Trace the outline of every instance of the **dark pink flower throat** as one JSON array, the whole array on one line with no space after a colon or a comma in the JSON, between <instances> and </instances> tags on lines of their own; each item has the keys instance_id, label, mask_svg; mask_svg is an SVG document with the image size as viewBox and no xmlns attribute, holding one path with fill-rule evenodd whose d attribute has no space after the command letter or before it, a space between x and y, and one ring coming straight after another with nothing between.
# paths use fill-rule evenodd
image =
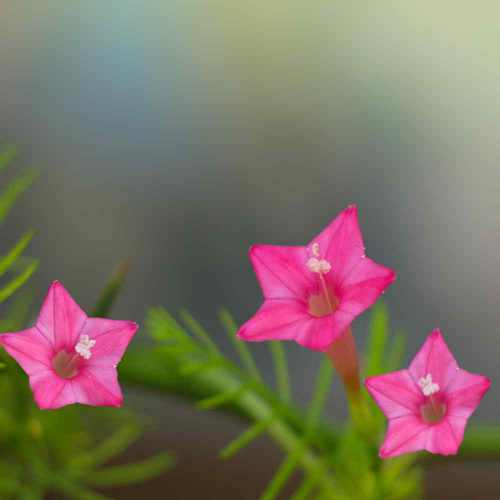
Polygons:
<instances>
[{"instance_id":1,"label":"dark pink flower throat","mask_svg":"<svg viewBox=\"0 0 500 500\"><path fill-rule=\"evenodd\" d=\"M81 363L84 359L77 353L70 353L64 350L62 350L55 355L52 360L52 366L57 375L65 379L70 379L74 377L78 374Z\"/></svg>"}]
</instances>

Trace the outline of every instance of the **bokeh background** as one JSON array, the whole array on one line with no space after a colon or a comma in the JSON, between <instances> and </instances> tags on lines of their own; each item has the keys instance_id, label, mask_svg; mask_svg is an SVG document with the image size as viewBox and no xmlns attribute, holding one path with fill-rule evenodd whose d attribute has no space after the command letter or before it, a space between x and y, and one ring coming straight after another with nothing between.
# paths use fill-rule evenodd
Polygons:
<instances>
[{"instance_id":1,"label":"bokeh background","mask_svg":"<svg viewBox=\"0 0 500 500\"><path fill-rule=\"evenodd\" d=\"M433 327L440 326L463 366L499 380L500 156L499 2L397 1L360 2L287 0L115 1L16 0L2 2L0 9L0 143L15 143L21 150L17 166L37 166L41 179L15 211L1 237L5 248L28 226L39 230L31 252L42 259L35 281L39 301L51 280L58 278L89 308L114 265L125 256L132 260L132 272L114 316L142 320L149 305L163 304L173 311L185 306L223 341L215 316L219 306L229 307L241 323L253 313L262 298L246 255L250 243L302 244L350 202L357 202L369 257L398 270L398 279L386 296L394 328L408 331L410 356ZM228 463L217 462L215 452L236 434L241 425L227 418L198 412L184 404L128 391L130 405L154 416L155 428L142 448L165 447L179 451L179 466L162 481L136 491L154 498L190 499L256 498L281 456L265 439ZM456 466L430 473L428 498L481 498L498 488L498 467ZM290 345L297 400L305 402L319 357ZM474 419L492 422L500 418L500 394L495 384ZM460 470L478 496L464 490L454 493L445 482ZM365 338L366 317L354 324L361 346ZM260 366L268 367L267 351L257 346ZM129 498L124 490L115 498Z\"/></svg>"}]
</instances>

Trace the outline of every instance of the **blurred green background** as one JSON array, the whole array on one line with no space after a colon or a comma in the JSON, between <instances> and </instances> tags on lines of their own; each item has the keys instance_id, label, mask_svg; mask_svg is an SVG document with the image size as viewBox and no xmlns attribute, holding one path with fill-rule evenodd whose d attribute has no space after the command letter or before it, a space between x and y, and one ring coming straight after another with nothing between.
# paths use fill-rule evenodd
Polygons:
<instances>
[{"instance_id":1,"label":"blurred green background","mask_svg":"<svg viewBox=\"0 0 500 500\"><path fill-rule=\"evenodd\" d=\"M391 1L363 2L276 0L232 1L106 1L23 0L4 2L0 10L0 143L16 143L21 151L19 164L38 166L42 178L15 211L2 235L8 244L28 225L40 230L31 251L43 262L34 282L40 300L51 280L58 278L89 308L114 263L129 256L133 266L127 287L114 315L141 321L148 305L161 304L173 310L184 306L222 338L215 316L220 305L228 306L240 322L249 317L260 303L260 292L246 255L250 243L300 244L308 240L348 203L357 202L369 257L398 270L398 279L386 296L394 326L408 331L411 356L432 328L440 326L464 368L499 378L499 358L500 139L499 2L403 2ZM128 393L131 404L157 415L164 446L180 451L180 465L163 481L173 498L195 498L200 491L208 498L254 498L280 453L268 444L254 445L250 454L223 464L216 462L216 452L238 426L217 416L197 413L179 404ZM307 398L318 356L290 345L295 367L291 366L299 400ZM484 421L498 421L500 401L495 384L475 418ZM493 482L498 469L467 470L471 481ZM438 487L446 473L433 475L434 498L441 498ZM255 464L255 480L246 486L248 460ZM366 318L354 325L363 344ZM259 360L265 370L268 361L263 353ZM222 487L213 486L215 473ZM158 446L156 433L149 444Z\"/></svg>"}]
</instances>

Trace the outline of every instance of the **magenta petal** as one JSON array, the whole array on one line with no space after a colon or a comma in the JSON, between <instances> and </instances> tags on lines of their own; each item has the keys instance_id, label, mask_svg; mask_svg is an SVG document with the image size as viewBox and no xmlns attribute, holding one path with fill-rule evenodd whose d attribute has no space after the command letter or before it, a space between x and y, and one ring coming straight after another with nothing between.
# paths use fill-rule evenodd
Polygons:
<instances>
[{"instance_id":1,"label":"magenta petal","mask_svg":"<svg viewBox=\"0 0 500 500\"><path fill-rule=\"evenodd\" d=\"M333 326L334 320L332 316L326 316L319 318L311 318L307 324L307 326L298 330L295 339L302 346L315 351L326 351L332 341L333 335Z\"/></svg>"},{"instance_id":2,"label":"magenta petal","mask_svg":"<svg viewBox=\"0 0 500 500\"><path fill-rule=\"evenodd\" d=\"M54 374L52 370L46 370L30 376L30 385L33 392L36 403L42 409L57 409L76 402L71 380L65 380L58 377Z\"/></svg>"},{"instance_id":3,"label":"magenta petal","mask_svg":"<svg viewBox=\"0 0 500 500\"><path fill-rule=\"evenodd\" d=\"M52 347L43 335L35 327L15 333L8 333L0 335L0 343L4 348L20 365L27 374L31 375L51 368L51 360L53 355L53 351Z\"/></svg>"},{"instance_id":4,"label":"magenta petal","mask_svg":"<svg viewBox=\"0 0 500 500\"><path fill-rule=\"evenodd\" d=\"M457 374L459 368L457 362L448 348L439 329L435 329L428 337L424 344L415 357L410 365L409 370L416 383L428 374L431 374L434 382L438 384L441 390L445 390L447 386Z\"/></svg>"},{"instance_id":5,"label":"magenta petal","mask_svg":"<svg viewBox=\"0 0 500 500\"><path fill-rule=\"evenodd\" d=\"M307 293L314 285L312 277L308 275L306 265L308 258L306 247L279 246L267 245L253 245L250 250L250 258L265 298L268 299L307 299Z\"/></svg>"},{"instance_id":6,"label":"magenta petal","mask_svg":"<svg viewBox=\"0 0 500 500\"><path fill-rule=\"evenodd\" d=\"M242 326L238 332L238 336L243 339L249 341L278 340L291 340L303 335L307 331L314 320L308 314L303 303L296 300L267 300L259 309L255 315Z\"/></svg>"},{"instance_id":7,"label":"magenta petal","mask_svg":"<svg viewBox=\"0 0 500 500\"><path fill-rule=\"evenodd\" d=\"M334 315L329 315L319 318L313 317L307 312L304 304L296 300L267 300L252 318L245 323L239 330L238 335L241 339L248 341L283 340L294 340L301 345L312 350L325 351L332 342L342 334L352 321L352 315L337 310Z\"/></svg>"},{"instance_id":8,"label":"magenta petal","mask_svg":"<svg viewBox=\"0 0 500 500\"><path fill-rule=\"evenodd\" d=\"M428 427L424 425L419 417L411 415L389 420L388 427L385 439L380 451L381 458L388 458L397 456L405 453L414 452L425 449L427 441L428 431Z\"/></svg>"},{"instance_id":9,"label":"magenta petal","mask_svg":"<svg viewBox=\"0 0 500 500\"><path fill-rule=\"evenodd\" d=\"M299 344L307 348L315 351L326 352L333 342L339 339L346 330L351 324L354 318L350 313L339 309L334 312L334 314L312 319L307 323L307 327L302 328L298 330L295 339Z\"/></svg>"},{"instance_id":10,"label":"magenta petal","mask_svg":"<svg viewBox=\"0 0 500 500\"><path fill-rule=\"evenodd\" d=\"M459 436L455 435L455 432L447 418L440 423L429 427L429 431L426 446L425 445L426 450L434 454L447 455L455 455L458 451L460 445L463 438L463 427Z\"/></svg>"},{"instance_id":11,"label":"magenta petal","mask_svg":"<svg viewBox=\"0 0 500 500\"><path fill-rule=\"evenodd\" d=\"M76 401L81 404L97 406L106 406L121 407L123 400L122 393L118 382L116 369L111 367L89 366L79 375L73 381L73 388L75 395Z\"/></svg>"},{"instance_id":12,"label":"magenta petal","mask_svg":"<svg viewBox=\"0 0 500 500\"><path fill-rule=\"evenodd\" d=\"M457 447L454 453L457 453L460 446L463 440L466 426L467 424L467 418L460 417L451 415L447 415L446 420L450 427L453 434L453 438L457 445Z\"/></svg>"},{"instance_id":13,"label":"magenta petal","mask_svg":"<svg viewBox=\"0 0 500 500\"><path fill-rule=\"evenodd\" d=\"M420 390L415 384L408 371L409 370L401 370L383 375L370 377L364 382L367 389L388 419L411 415L418 415L420 406L423 401L423 396Z\"/></svg>"},{"instance_id":14,"label":"magenta petal","mask_svg":"<svg viewBox=\"0 0 500 500\"><path fill-rule=\"evenodd\" d=\"M345 277L364 255L364 244L359 226L357 208L354 204L345 209L315 238L310 242L309 248L315 243L319 244L321 254L332 264L332 268L337 280L342 281Z\"/></svg>"},{"instance_id":15,"label":"magenta petal","mask_svg":"<svg viewBox=\"0 0 500 500\"><path fill-rule=\"evenodd\" d=\"M95 345L92 349L92 357L87 361L88 365L94 366L98 365L103 366L115 367L120 361L131 340L139 328L135 322L96 318L88 318L81 332L81 335L87 335L92 339L96 341Z\"/></svg>"},{"instance_id":16,"label":"magenta petal","mask_svg":"<svg viewBox=\"0 0 500 500\"><path fill-rule=\"evenodd\" d=\"M447 396L448 414L453 416L469 418L479 405L481 400L490 387L491 382L487 377L480 375L470 373L460 368L456 375L446 388Z\"/></svg>"},{"instance_id":17,"label":"magenta petal","mask_svg":"<svg viewBox=\"0 0 500 500\"><path fill-rule=\"evenodd\" d=\"M87 317L80 307L73 299L60 282L54 281L49 290L43 305L36 325L40 331L54 346L56 350L66 349L70 352L76 343Z\"/></svg>"},{"instance_id":18,"label":"magenta petal","mask_svg":"<svg viewBox=\"0 0 500 500\"><path fill-rule=\"evenodd\" d=\"M324 336L326 341L327 342L322 350L326 350L331 343L339 339L346 330L351 324L354 319L354 315L349 311L345 311L342 306L335 311L332 317L331 325L328 330L324 332Z\"/></svg>"},{"instance_id":19,"label":"magenta petal","mask_svg":"<svg viewBox=\"0 0 500 500\"><path fill-rule=\"evenodd\" d=\"M378 298L391 283L395 280L396 276L394 271L376 263L368 258L362 258L352 269L338 286L338 291L340 302L340 307L345 310L350 312L354 315L358 315L375 303Z\"/></svg>"}]
</instances>

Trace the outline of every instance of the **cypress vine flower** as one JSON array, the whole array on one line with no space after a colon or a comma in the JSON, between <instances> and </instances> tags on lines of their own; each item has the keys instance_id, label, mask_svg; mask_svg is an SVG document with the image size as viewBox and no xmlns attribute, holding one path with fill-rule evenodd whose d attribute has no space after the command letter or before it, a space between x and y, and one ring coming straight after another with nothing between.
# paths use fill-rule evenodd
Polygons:
<instances>
[{"instance_id":1,"label":"cypress vine flower","mask_svg":"<svg viewBox=\"0 0 500 500\"><path fill-rule=\"evenodd\" d=\"M121 406L123 399L117 376L116 368L132 338L138 329L138 325L133 322L88 317L59 282L55 281L50 287L35 326L19 332L0 334L0 344L20 365L29 377L30 384L36 402L41 409L54 409L75 403L97 406Z\"/></svg>"},{"instance_id":2,"label":"cypress vine flower","mask_svg":"<svg viewBox=\"0 0 500 500\"><path fill-rule=\"evenodd\" d=\"M464 431L469 417L473 414L490 385L490 381L487 377L470 373L460 368L446 344L439 330L435 330L429 336L407 370L403 370L368 378L364 384L389 421L385 440L380 450L380 457L385 458L397 456L405 453L426 450L434 454L449 455L456 454L463 439Z\"/></svg>"},{"instance_id":3,"label":"cypress vine flower","mask_svg":"<svg viewBox=\"0 0 500 500\"><path fill-rule=\"evenodd\" d=\"M319 351L325 351L349 329L353 320L375 302L379 296L395 279L395 272L374 262L365 256L365 250L359 225L356 206L352 205L339 214L325 229L306 246L253 245L250 250L250 258L264 295L264 303L255 315L240 328L238 336L247 341L282 340L294 340L304 347Z\"/></svg>"}]
</instances>

